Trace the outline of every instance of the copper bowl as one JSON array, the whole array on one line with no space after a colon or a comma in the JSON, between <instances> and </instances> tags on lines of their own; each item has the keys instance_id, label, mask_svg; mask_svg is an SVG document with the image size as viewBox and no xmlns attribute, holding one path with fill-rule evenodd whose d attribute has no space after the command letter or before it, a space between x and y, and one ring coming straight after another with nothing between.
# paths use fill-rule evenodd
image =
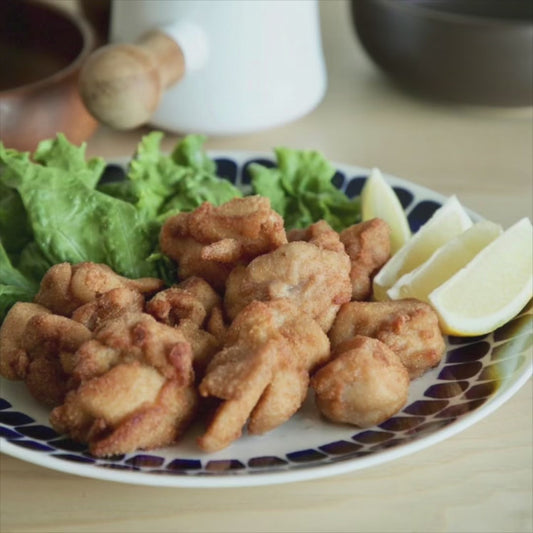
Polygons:
<instances>
[{"instance_id":1,"label":"copper bowl","mask_svg":"<svg viewBox=\"0 0 533 533\"><path fill-rule=\"evenodd\" d=\"M0 138L6 147L32 151L41 140L53 137L61 131L72 143L79 144L89 138L97 127L97 123L85 108L78 91L78 76L82 63L94 47L94 38L91 28L84 20L54 6L25 0L0 2Z\"/></svg>"},{"instance_id":2,"label":"copper bowl","mask_svg":"<svg viewBox=\"0 0 533 533\"><path fill-rule=\"evenodd\" d=\"M357 36L370 57L381 69L402 86L414 92L441 99L472 104L499 106L531 106L533 102L533 3L529 0L351 0L352 16Z\"/></svg>"}]
</instances>

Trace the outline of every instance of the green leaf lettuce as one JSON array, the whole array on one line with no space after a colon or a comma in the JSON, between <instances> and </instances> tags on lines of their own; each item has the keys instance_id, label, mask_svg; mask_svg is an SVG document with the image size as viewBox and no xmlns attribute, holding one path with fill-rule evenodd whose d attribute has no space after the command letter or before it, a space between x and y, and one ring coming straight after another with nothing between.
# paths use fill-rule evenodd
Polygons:
<instances>
[{"instance_id":1,"label":"green leaf lettuce","mask_svg":"<svg viewBox=\"0 0 533 533\"><path fill-rule=\"evenodd\" d=\"M305 227L321 219L326 220L335 230L339 231L350 225L360 221L359 199L350 199L331 182L336 169L317 151L296 150L281 147L275 149L277 167L271 168L255 163L249 166L254 193L271 198L271 207L284 217L287 229Z\"/></svg>"}]
</instances>

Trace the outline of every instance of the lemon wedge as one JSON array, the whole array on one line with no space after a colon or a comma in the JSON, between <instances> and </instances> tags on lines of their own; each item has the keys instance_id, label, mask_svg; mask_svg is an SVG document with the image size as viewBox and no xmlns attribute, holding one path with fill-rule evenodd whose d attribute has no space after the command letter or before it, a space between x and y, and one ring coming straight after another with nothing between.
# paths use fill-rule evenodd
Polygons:
<instances>
[{"instance_id":1,"label":"lemon wedge","mask_svg":"<svg viewBox=\"0 0 533 533\"><path fill-rule=\"evenodd\" d=\"M508 229L483 249L463 268L429 294L428 300L439 316L441 328L444 333L461 336L487 334L510 320L525 306L532 297L533 283L533 228L529 219L523 218Z\"/></svg>"},{"instance_id":2,"label":"lemon wedge","mask_svg":"<svg viewBox=\"0 0 533 533\"><path fill-rule=\"evenodd\" d=\"M388 224L391 229L391 254L395 253L411 238L411 233L408 221L404 210L396 194L393 189L384 179L379 169L373 168L363 187L361 194L361 215L363 222L375 218L381 218Z\"/></svg>"},{"instance_id":3,"label":"lemon wedge","mask_svg":"<svg viewBox=\"0 0 533 533\"><path fill-rule=\"evenodd\" d=\"M387 292L389 299L416 298L427 302L429 294L467 264L483 249L503 233L502 227L492 222L485 220L475 224L470 228L452 239L442 246L426 261L412 271L402 276Z\"/></svg>"},{"instance_id":4,"label":"lemon wedge","mask_svg":"<svg viewBox=\"0 0 533 533\"><path fill-rule=\"evenodd\" d=\"M433 253L444 244L472 226L472 221L458 200L456 196L452 196L438 209L434 212L432 216L398 251L382 268L375 277L373 281L373 295L376 300L386 300L388 290L405 274L410 272L430 258Z\"/></svg>"}]
</instances>

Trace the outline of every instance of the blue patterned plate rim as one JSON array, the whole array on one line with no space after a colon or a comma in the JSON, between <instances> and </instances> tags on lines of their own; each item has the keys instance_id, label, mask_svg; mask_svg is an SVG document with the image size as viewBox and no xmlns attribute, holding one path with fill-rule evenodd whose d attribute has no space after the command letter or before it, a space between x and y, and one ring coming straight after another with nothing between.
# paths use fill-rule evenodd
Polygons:
<instances>
[{"instance_id":1,"label":"blue patterned plate rim","mask_svg":"<svg viewBox=\"0 0 533 533\"><path fill-rule=\"evenodd\" d=\"M244 436L227 449L213 454L202 454L194 445L194 437L201 429L192 427L191 434L174 446L105 459L92 458L83 446L55 433L48 423L48 412L31 398L22 384L0 379L0 452L54 470L90 478L133 484L154 486L212 488L267 485L315 479L352 472L392 461L434 445L466 429L492 413L513 396L530 378L533 372L531 357L533 309L531 303L514 321L489 335L468 339L448 338L448 351L440 365L412 383L408 402L402 411L378 427L364 429L328 423L315 410L311 393L300 411L287 423L266 435L259 437ZM427 188L388 174L383 174L397 193L407 214L414 231L448 198ZM225 178L246 187L246 165L252 161L274 163L273 153L241 151L209 151ZM349 195L358 194L370 169L333 162L337 171L333 182ZM123 167L128 161L118 157L111 165ZM476 212L467 210L474 221L482 219Z\"/></svg>"}]
</instances>

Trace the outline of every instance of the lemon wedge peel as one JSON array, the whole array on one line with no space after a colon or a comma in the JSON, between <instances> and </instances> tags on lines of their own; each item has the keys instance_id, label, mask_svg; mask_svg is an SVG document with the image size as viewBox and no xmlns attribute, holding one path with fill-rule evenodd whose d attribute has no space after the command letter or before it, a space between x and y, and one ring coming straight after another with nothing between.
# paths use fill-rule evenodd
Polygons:
<instances>
[{"instance_id":1,"label":"lemon wedge peel","mask_svg":"<svg viewBox=\"0 0 533 533\"><path fill-rule=\"evenodd\" d=\"M412 271L401 276L395 284L387 291L387 295L390 299L415 298L427 302L429 294L467 264L483 249L503 233L503 227L488 220L484 220L476 223L471 227L450 240L435 251L431 257Z\"/></svg>"},{"instance_id":2,"label":"lemon wedge peel","mask_svg":"<svg viewBox=\"0 0 533 533\"><path fill-rule=\"evenodd\" d=\"M411 232L406 214L394 190L383 177L381 171L377 168L373 168L370 173L361 192L361 215L363 222L375 218L381 218L388 224L391 230L391 255L394 255L411 237Z\"/></svg>"},{"instance_id":3,"label":"lemon wedge peel","mask_svg":"<svg viewBox=\"0 0 533 533\"><path fill-rule=\"evenodd\" d=\"M522 218L482 250L463 268L428 295L428 300L439 316L441 328L445 334L463 336L482 335L493 331L510 320L519 313L532 298L533 284L533 229L529 218Z\"/></svg>"},{"instance_id":4,"label":"lemon wedge peel","mask_svg":"<svg viewBox=\"0 0 533 533\"><path fill-rule=\"evenodd\" d=\"M456 196L451 196L443 205L434 212L432 216L411 238L396 254L391 257L374 278L373 283L373 298L379 301L388 299L387 292L400 278L428 260L434 252L447 242L472 226L472 221L460 203Z\"/></svg>"}]
</instances>

